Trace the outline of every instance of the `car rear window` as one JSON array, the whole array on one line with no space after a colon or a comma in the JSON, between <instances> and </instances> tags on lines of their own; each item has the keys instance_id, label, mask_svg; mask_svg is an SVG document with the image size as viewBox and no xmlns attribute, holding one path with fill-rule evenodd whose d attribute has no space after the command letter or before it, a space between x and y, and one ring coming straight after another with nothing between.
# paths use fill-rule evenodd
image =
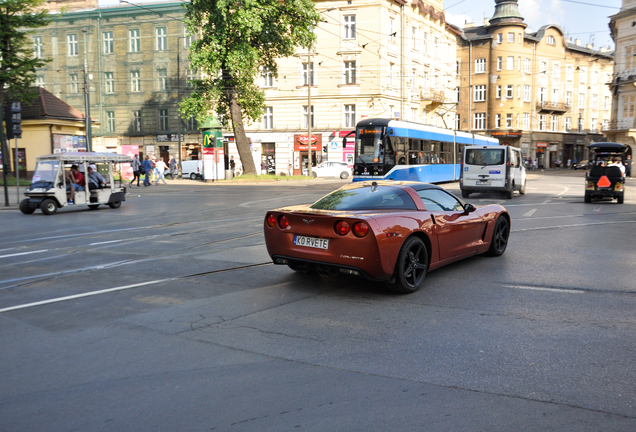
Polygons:
<instances>
[{"instance_id":1,"label":"car rear window","mask_svg":"<svg viewBox=\"0 0 636 432\"><path fill-rule=\"evenodd\" d=\"M489 149L481 148L479 149L468 149L466 152L466 156L465 163L468 165L478 165L482 166L493 165L500 165L504 164L504 149Z\"/></svg>"},{"instance_id":2,"label":"car rear window","mask_svg":"<svg viewBox=\"0 0 636 432\"><path fill-rule=\"evenodd\" d=\"M416 210L417 208L413 200L408 193L401 189L393 187L381 186L374 187L370 186L353 189L339 189L319 200L311 206L312 209L329 210L374 210L387 209Z\"/></svg>"}]
</instances>

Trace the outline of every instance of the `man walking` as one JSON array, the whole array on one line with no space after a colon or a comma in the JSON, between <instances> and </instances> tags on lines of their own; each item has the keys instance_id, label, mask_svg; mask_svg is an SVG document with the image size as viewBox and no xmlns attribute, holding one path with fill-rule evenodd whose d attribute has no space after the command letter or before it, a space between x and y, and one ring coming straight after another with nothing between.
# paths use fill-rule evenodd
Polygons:
<instances>
[{"instance_id":1,"label":"man walking","mask_svg":"<svg viewBox=\"0 0 636 432\"><path fill-rule=\"evenodd\" d=\"M631 180L632 174L631 176L632 168L632 155L628 155L625 161L625 176L630 178Z\"/></svg>"},{"instance_id":2,"label":"man walking","mask_svg":"<svg viewBox=\"0 0 636 432\"><path fill-rule=\"evenodd\" d=\"M232 178L234 178L235 168L235 162L232 155L229 162L230 169L232 173Z\"/></svg>"},{"instance_id":3,"label":"man walking","mask_svg":"<svg viewBox=\"0 0 636 432\"><path fill-rule=\"evenodd\" d=\"M161 159L160 157L156 163L157 177L155 180L155 184L157 185L159 184L159 180L163 180L163 184L167 184L165 180L164 173L166 166L162 158Z\"/></svg>"},{"instance_id":4,"label":"man walking","mask_svg":"<svg viewBox=\"0 0 636 432\"><path fill-rule=\"evenodd\" d=\"M169 168L172 181L173 180L175 179L176 163L176 162L173 155L171 155L170 157L169 164Z\"/></svg>"},{"instance_id":5,"label":"man walking","mask_svg":"<svg viewBox=\"0 0 636 432\"><path fill-rule=\"evenodd\" d=\"M137 186L139 189L139 182L140 178L139 167L141 166L141 162L139 161L138 156L139 155L135 154L133 160L131 161L131 165L134 175L134 176L130 183L130 187L132 187L134 181L137 180Z\"/></svg>"},{"instance_id":6,"label":"man walking","mask_svg":"<svg viewBox=\"0 0 636 432\"><path fill-rule=\"evenodd\" d=\"M149 155L146 155L141 165L144 169L145 171L144 186L149 186L151 185L150 181L150 177L153 170L152 165L149 159Z\"/></svg>"}]
</instances>

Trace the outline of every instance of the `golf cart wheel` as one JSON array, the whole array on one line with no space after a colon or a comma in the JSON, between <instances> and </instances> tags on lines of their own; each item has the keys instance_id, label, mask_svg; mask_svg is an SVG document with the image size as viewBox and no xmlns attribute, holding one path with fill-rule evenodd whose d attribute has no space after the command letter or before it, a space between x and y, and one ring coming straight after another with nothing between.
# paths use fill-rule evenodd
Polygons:
<instances>
[{"instance_id":1,"label":"golf cart wheel","mask_svg":"<svg viewBox=\"0 0 636 432\"><path fill-rule=\"evenodd\" d=\"M344 171L343 171L340 176L341 179L347 179L349 175L348 172Z\"/></svg>"},{"instance_id":2,"label":"golf cart wheel","mask_svg":"<svg viewBox=\"0 0 636 432\"><path fill-rule=\"evenodd\" d=\"M89 209L94 210L96 210L99 206L99 204L90 204L88 205Z\"/></svg>"},{"instance_id":3,"label":"golf cart wheel","mask_svg":"<svg viewBox=\"0 0 636 432\"><path fill-rule=\"evenodd\" d=\"M617 203L619 204L623 204L624 202L624 195L621 195L617 197Z\"/></svg>"},{"instance_id":4,"label":"golf cart wheel","mask_svg":"<svg viewBox=\"0 0 636 432\"><path fill-rule=\"evenodd\" d=\"M19 207L22 213L25 214L32 214L35 210L35 208L29 206L29 200L27 199L25 199L21 201Z\"/></svg>"},{"instance_id":5,"label":"golf cart wheel","mask_svg":"<svg viewBox=\"0 0 636 432\"><path fill-rule=\"evenodd\" d=\"M190 179L192 180L196 180L197 177L195 173L191 173L190 175Z\"/></svg>"},{"instance_id":6,"label":"golf cart wheel","mask_svg":"<svg viewBox=\"0 0 636 432\"><path fill-rule=\"evenodd\" d=\"M121 205L121 201L115 201L117 202L112 202L108 204L111 209L116 209L120 207Z\"/></svg>"},{"instance_id":7,"label":"golf cart wheel","mask_svg":"<svg viewBox=\"0 0 636 432\"><path fill-rule=\"evenodd\" d=\"M587 195L587 193L584 198L584 202L587 203L591 203L592 199L591 200L591 195Z\"/></svg>"},{"instance_id":8,"label":"golf cart wheel","mask_svg":"<svg viewBox=\"0 0 636 432\"><path fill-rule=\"evenodd\" d=\"M46 199L41 202L40 207L41 211L46 215L52 215L56 213L57 209L57 205L54 200L50 199Z\"/></svg>"}]
</instances>

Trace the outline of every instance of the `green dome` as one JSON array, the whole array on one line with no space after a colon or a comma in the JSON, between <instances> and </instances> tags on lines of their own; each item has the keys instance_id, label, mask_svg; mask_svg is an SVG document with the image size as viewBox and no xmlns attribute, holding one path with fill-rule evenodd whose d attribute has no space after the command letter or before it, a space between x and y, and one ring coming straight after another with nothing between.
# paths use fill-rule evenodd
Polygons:
<instances>
[{"instance_id":1,"label":"green dome","mask_svg":"<svg viewBox=\"0 0 636 432\"><path fill-rule=\"evenodd\" d=\"M496 5L494 14L490 20L490 25L500 24L505 23L518 23L523 22L524 19L520 13L518 7L518 0L495 0Z\"/></svg>"}]
</instances>

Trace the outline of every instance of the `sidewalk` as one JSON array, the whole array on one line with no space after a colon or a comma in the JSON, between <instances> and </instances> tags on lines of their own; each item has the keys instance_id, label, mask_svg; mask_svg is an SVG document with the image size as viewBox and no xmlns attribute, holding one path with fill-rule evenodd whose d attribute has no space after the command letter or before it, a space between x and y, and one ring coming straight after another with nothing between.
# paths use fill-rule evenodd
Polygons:
<instances>
[{"instance_id":1,"label":"sidewalk","mask_svg":"<svg viewBox=\"0 0 636 432\"><path fill-rule=\"evenodd\" d=\"M22 186L19 190L19 197L18 195L16 186L9 186L7 187L9 202L9 207L5 207L5 202L4 185L0 185L0 210L6 210L8 209L13 210L18 209L19 202L24 198L24 192L26 187Z\"/></svg>"}]
</instances>

